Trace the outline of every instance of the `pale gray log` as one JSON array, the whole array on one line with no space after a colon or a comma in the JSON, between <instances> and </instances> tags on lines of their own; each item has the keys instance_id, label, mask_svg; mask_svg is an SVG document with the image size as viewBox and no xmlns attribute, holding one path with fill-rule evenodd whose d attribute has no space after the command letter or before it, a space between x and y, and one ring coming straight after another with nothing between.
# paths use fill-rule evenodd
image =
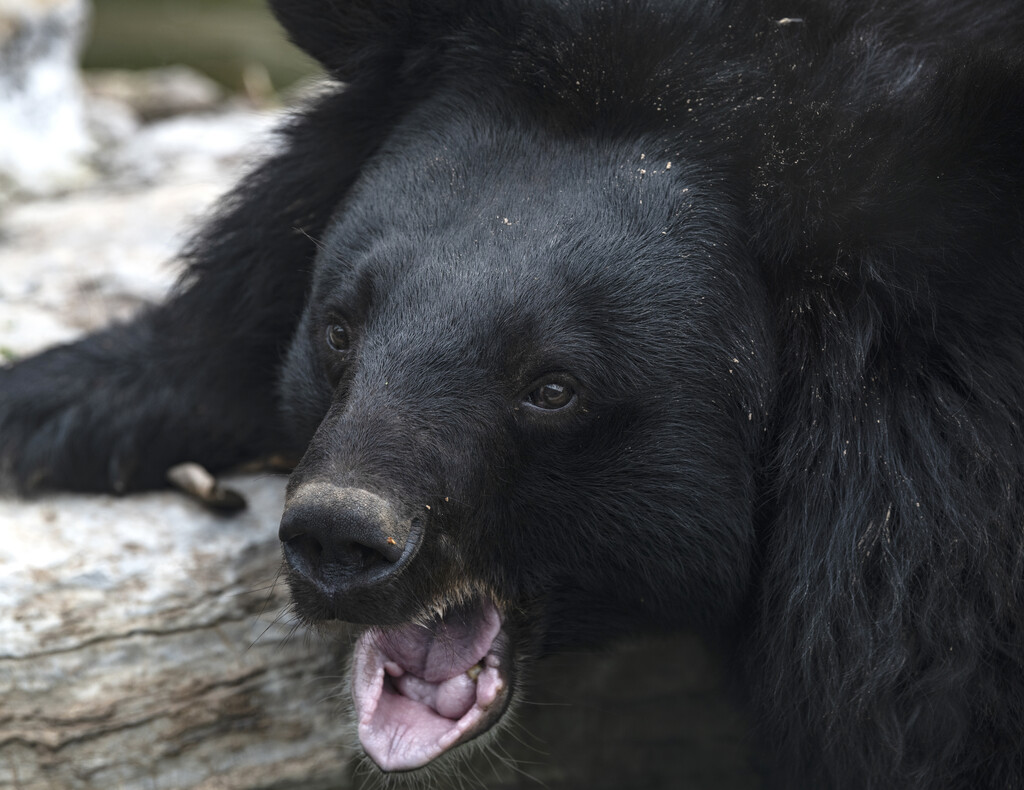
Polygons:
<instances>
[{"instance_id":1,"label":"pale gray log","mask_svg":"<svg viewBox=\"0 0 1024 790\"><path fill-rule=\"evenodd\" d=\"M338 693L343 660L335 649L294 629L285 609L287 589L277 577L280 557L276 533L284 489L282 479L239 479L232 482L251 503L245 514L220 518L176 493L161 493L127 498L55 496L36 503L0 499L0 782L0 786L26 790L123 788L127 790L176 790L180 788L236 788L336 786L343 781L348 758L344 721L331 697Z\"/></svg>"}]
</instances>

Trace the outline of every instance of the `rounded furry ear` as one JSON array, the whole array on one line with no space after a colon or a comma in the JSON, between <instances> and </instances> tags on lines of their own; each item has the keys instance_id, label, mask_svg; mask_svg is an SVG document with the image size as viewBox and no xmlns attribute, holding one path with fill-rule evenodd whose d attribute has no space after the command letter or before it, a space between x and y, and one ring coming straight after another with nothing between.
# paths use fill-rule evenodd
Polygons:
<instances>
[{"instance_id":1,"label":"rounded furry ear","mask_svg":"<svg viewBox=\"0 0 1024 790\"><path fill-rule=\"evenodd\" d=\"M466 0L269 0L271 9L294 43L318 61L335 77L349 83L366 72L401 60L408 51L450 33L469 9Z\"/></svg>"}]
</instances>

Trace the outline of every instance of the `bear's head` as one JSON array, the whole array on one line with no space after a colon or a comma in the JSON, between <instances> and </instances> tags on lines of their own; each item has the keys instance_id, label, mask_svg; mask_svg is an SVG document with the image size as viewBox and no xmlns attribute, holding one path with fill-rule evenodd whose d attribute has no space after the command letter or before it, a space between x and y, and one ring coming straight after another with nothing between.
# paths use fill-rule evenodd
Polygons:
<instances>
[{"instance_id":1,"label":"bear's head","mask_svg":"<svg viewBox=\"0 0 1024 790\"><path fill-rule=\"evenodd\" d=\"M280 395L295 438L307 449L290 482L281 533L296 610L309 623L335 619L366 625L353 657L352 688L362 747L382 770L413 770L490 729L506 713L527 663L551 650L590 645L643 630L690 627L707 631L728 626L748 585L753 554L754 476L772 365L764 292L728 198L730 174L717 168L713 145L679 133L679 107L657 106L655 75L643 57L627 71L593 72L620 29L649 30L651 26L601 13L579 18L514 3L378 3L278 2L274 7L296 40L349 85L351 124L363 125L374 139L358 176L321 239L306 308L287 355ZM635 48L677 47L679 31L666 30L661 45L636 35Z\"/></svg>"}]
</instances>

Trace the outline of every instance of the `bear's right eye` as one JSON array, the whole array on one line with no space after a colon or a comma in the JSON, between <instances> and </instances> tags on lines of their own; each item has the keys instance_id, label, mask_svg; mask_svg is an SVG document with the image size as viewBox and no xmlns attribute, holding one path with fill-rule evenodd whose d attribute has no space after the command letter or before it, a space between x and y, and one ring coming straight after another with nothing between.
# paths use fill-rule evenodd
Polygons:
<instances>
[{"instance_id":1,"label":"bear's right eye","mask_svg":"<svg viewBox=\"0 0 1024 790\"><path fill-rule=\"evenodd\" d=\"M349 351L351 343L349 333L346 327L340 323L333 323L328 326L326 330L326 341L328 346L334 351L340 353L345 353Z\"/></svg>"},{"instance_id":2,"label":"bear's right eye","mask_svg":"<svg viewBox=\"0 0 1024 790\"><path fill-rule=\"evenodd\" d=\"M537 409L548 411L553 411L563 409L575 403L576 399L576 391L570 382L560 380L544 381L526 396L526 403Z\"/></svg>"}]
</instances>

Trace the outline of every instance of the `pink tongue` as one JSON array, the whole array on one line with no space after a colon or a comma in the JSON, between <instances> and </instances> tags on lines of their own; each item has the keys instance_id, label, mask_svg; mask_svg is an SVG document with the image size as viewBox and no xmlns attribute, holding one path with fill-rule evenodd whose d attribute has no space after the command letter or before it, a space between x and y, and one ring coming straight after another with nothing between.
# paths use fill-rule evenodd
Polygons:
<instances>
[{"instance_id":1,"label":"pink tongue","mask_svg":"<svg viewBox=\"0 0 1024 790\"><path fill-rule=\"evenodd\" d=\"M476 684L465 672L438 684L430 683L410 674L406 674L393 680L395 686L402 695L428 706L440 715L449 719L457 720L470 710L476 698Z\"/></svg>"},{"instance_id":2,"label":"pink tongue","mask_svg":"<svg viewBox=\"0 0 1024 790\"><path fill-rule=\"evenodd\" d=\"M360 739L367 754L385 771L402 771L425 765L459 741L479 731L505 686L498 657L493 654L495 640L501 631L501 617L489 601L466 613L452 613L428 626L410 625L388 630L369 630L360 637L353 655L353 699L357 710Z\"/></svg>"},{"instance_id":3,"label":"pink tongue","mask_svg":"<svg viewBox=\"0 0 1024 790\"><path fill-rule=\"evenodd\" d=\"M493 607L486 611L450 615L430 628L418 625L410 625L382 633L378 638L380 649L402 670L431 683L439 683L463 674L486 655L500 626L500 621Z\"/></svg>"}]
</instances>

